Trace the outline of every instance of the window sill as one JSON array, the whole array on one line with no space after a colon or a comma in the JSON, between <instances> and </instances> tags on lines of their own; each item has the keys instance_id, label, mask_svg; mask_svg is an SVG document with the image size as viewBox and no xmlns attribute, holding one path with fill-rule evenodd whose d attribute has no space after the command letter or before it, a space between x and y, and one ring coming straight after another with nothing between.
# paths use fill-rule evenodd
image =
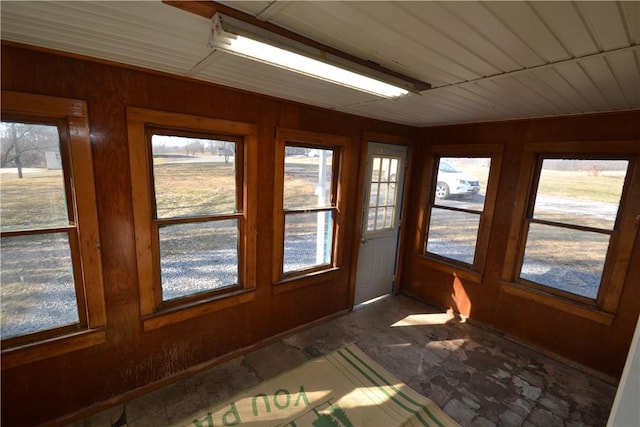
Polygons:
<instances>
[{"instance_id":1,"label":"window sill","mask_svg":"<svg viewBox=\"0 0 640 427\"><path fill-rule=\"evenodd\" d=\"M143 324L145 332L154 330L169 325L177 323L235 306L247 303L255 300L255 289L242 289L232 293L228 293L204 300L197 301L182 305L169 308L150 315L143 318Z\"/></svg>"},{"instance_id":2,"label":"window sill","mask_svg":"<svg viewBox=\"0 0 640 427\"><path fill-rule=\"evenodd\" d=\"M420 255L419 257L422 264L439 271L450 274L450 275L479 284L482 280L482 273L477 271L438 259L438 260L430 258L424 255Z\"/></svg>"},{"instance_id":3,"label":"window sill","mask_svg":"<svg viewBox=\"0 0 640 427\"><path fill-rule=\"evenodd\" d=\"M98 345L106 342L106 331L102 328L100 329L86 330L67 335L33 343L27 344L21 346L2 350L2 371L64 354Z\"/></svg>"},{"instance_id":4,"label":"window sill","mask_svg":"<svg viewBox=\"0 0 640 427\"><path fill-rule=\"evenodd\" d=\"M594 306L585 305L579 302L570 300L543 292L543 291L527 287L516 283L503 281L500 288L506 293L518 297L530 300L574 315L585 318L604 325L611 326L615 315L603 311Z\"/></svg>"},{"instance_id":5,"label":"window sill","mask_svg":"<svg viewBox=\"0 0 640 427\"><path fill-rule=\"evenodd\" d=\"M311 286L323 282L336 279L336 276L340 273L341 269L338 266L317 271L315 271L291 277L287 277L284 279L274 283L273 290L273 294L278 294L291 291L303 287Z\"/></svg>"}]
</instances>

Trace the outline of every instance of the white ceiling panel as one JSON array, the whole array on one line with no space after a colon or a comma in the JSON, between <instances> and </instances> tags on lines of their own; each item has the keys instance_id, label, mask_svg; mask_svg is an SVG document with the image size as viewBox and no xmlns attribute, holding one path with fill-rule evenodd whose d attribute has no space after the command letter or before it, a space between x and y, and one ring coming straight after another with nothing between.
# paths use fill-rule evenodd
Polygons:
<instances>
[{"instance_id":1,"label":"white ceiling panel","mask_svg":"<svg viewBox=\"0 0 640 427\"><path fill-rule=\"evenodd\" d=\"M595 1L594 2L586 1L577 3L577 7L581 10L583 14L588 27L593 33L598 47L602 50L609 50L628 46L630 41L628 32L625 26L626 21L621 14L623 10L619 2Z\"/></svg>"},{"instance_id":2,"label":"white ceiling panel","mask_svg":"<svg viewBox=\"0 0 640 427\"><path fill-rule=\"evenodd\" d=\"M481 34L505 54L514 60L517 65L517 69L539 65L544 62L540 57L518 33L514 33L510 28L517 28L521 24L511 20L508 22L502 22L490 8L488 3L474 2L451 2L447 4L448 9L462 20L477 32ZM499 4L494 4L492 9L498 9ZM455 37L454 33L451 35Z\"/></svg>"},{"instance_id":3,"label":"white ceiling panel","mask_svg":"<svg viewBox=\"0 0 640 427\"><path fill-rule=\"evenodd\" d=\"M577 62L559 64L554 67L564 78L567 81L583 95L589 106L587 111L607 111L612 109L612 108L602 94L602 89L597 87L594 82L586 72L582 64ZM622 106L620 108L625 109Z\"/></svg>"},{"instance_id":4,"label":"white ceiling panel","mask_svg":"<svg viewBox=\"0 0 640 427\"><path fill-rule=\"evenodd\" d=\"M580 111L588 111L590 107L582 94L575 89L557 70L552 67L547 67L539 70L536 70L534 74L548 87L548 92L556 98L559 105L564 105L566 113Z\"/></svg>"},{"instance_id":5,"label":"white ceiling panel","mask_svg":"<svg viewBox=\"0 0 640 427\"><path fill-rule=\"evenodd\" d=\"M154 0L142 1L3 1L0 5L2 39L138 66L349 113L416 126L424 126L633 109L640 109L640 1L532 1L503 2L457 1L229 1L222 4L247 14L246 19L256 19L276 25L357 57L431 84L433 89L395 99L384 99L259 63L208 49L209 19Z\"/></svg>"},{"instance_id":6,"label":"white ceiling panel","mask_svg":"<svg viewBox=\"0 0 640 427\"><path fill-rule=\"evenodd\" d=\"M600 92L607 101L609 106L618 105L630 107L625 97L607 58L600 57L596 57L586 59L580 62L584 71Z\"/></svg>"},{"instance_id":7,"label":"white ceiling panel","mask_svg":"<svg viewBox=\"0 0 640 427\"><path fill-rule=\"evenodd\" d=\"M640 49L636 49L635 52L631 51L626 51L614 53L608 55L608 60L617 81L620 85L628 105L631 107L637 107L640 103L640 74Z\"/></svg>"},{"instance_id":8,"label":"white ceiling panel","mask_svg":"<svg viewBox=\"0 0 640 427\"><path fill-rule=\"evenodd\" d=\"M485 7L504 25L508 27L512 34L510 38L514 39L518 39L540 58L543 63L556 62L570 57L563 46L559 41L558 37L540 17L529 3L525 2L511 1L506 2L493 2L487 3Z\"/></svg>"},{"instance_id":9,"label":"white ceiling panel","mask_svg":"<svg viewBox=\"0 0 640 427\"><path fill-rule=\"evenodd\" d=\"M543 79L541 79L539 74L535 72L523 72L513 76L513 79L523 86L527 88L526 90L530 92L532 96L536 98L540 106L545 109L559 115L564 114L571 110L571 106L561 97L554 91L551 88Z\"/></svg>"},{"instance_id":10,"label":"white ceiling panel","mask_svg":"<svg viewBox=\"0 0 640 427\"><path fill-rule=\"evenodd\" d=\"M482 58L468 49L456 39L452 38L430 25L431 18L423 17L424 13L414 13L410 10L406 10L401 3L376 2L372 4L363 2L348 3L351 8L357 11L354 20L359 21L366 17L367 21L363 22L365 35L370 22L375 22L373 27L379 29L373 34L383 42L390 41L391 48L387 56L392 58L396 50L399 55L403 52L411 52L417 49L423 51L428 60L447 72L466 80L470 80L486 75L494 74L499 71ZM384 25L389 22L402 22L402 26L392 27ZM376 21L376 16L379 20L382 16L383 21ZM397 46L403 46L402 51ZM397 58L393 62L399 62Z\"/></svg>"},{"instance_id":11,"label":"white ceiling panel","mask_svg":"<svg viewBox=\"0 0 640 427\"><path fill-rule=\"evenodd\" d=\"M449 11L447 2L409 2L401 4L397 3L398 7L404 8L409 14L420 17L423 22L428 21L432 27L457 44L464 47L468 55L480 58L490 64L494 71L486 72L484 76L517 69L521 67L511 57L497 47L492 41L476 30L460 17ZM452 27L457 29L455 38L451 32Z\"/></svg>"},{"instance_id":12,"label":"white ceiling panel","mask_svg":"<svg viewBox=\"0 0 640 427\"><path fill-rule=\"evenodd\" d=\"M572 2L559 2L542 1L532 3L531 5L535 12L546 24L550 31L554 33L558 41L567 51L570 57L577 57L597 53L598 49L591 33L587 27L577 8L576 3Z\"/></svg>"},{"instance_id":13,"label":"white ceiling panel","mask_svg":"<svg viewBox=\"0 0 640 427\"><path fill-rule=\"evenodd\" d=\"M629 39L629 43L634 45L640 42L640 1L624 1L619 4L625 25L628 32Z\"/></svg>"},{"instance_id":14,"label":"white ceiling panel","mask_svg":"<svg viewBox=\"0 0 640 427\"><path fill-rule=\"evenodd\" d=\"M80 2L25 2L1 2L2 26L2 39L14 41L76 53L172 73L183 74L210 51L201 41L208 33L209 26L207 22L193 15L180 11L157 2L94 2L87 4Z\"/></svg>"}]
</instances>

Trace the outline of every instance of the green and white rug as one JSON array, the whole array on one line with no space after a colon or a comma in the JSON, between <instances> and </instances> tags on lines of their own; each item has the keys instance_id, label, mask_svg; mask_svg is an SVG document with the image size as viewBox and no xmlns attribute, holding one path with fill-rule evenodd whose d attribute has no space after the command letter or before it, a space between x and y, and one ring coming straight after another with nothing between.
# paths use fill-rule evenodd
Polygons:
<instances>
[{"instance_id":1,"label":"green and white rug","mask_svg":"<svg viewBox=\"0 0 640 427\"><path fill-rule=\"evenodd\" d=\"M415 392L388 372L354 345L352 345L306 363L252 388L225 402L203 410L180 422L176 426L202 427L235 426L304 427L383 427L406 426L458 426L458 424L427 398Z\"/></svg>"}]
</instances>

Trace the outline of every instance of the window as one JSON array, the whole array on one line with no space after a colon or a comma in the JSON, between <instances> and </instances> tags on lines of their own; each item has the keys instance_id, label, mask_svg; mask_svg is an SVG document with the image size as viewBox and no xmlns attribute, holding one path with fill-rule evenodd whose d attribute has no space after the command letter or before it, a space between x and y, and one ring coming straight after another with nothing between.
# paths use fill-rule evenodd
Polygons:
<instances>
[{"instance_id":1,"label":"window","mask_svg":"<svg viewBox=\"0 0 640 427\"><path fill-rule=\"evenodd\" d=\"M0 155L0 195L1 203L0 232L2 251L0 274L1 330L3 349L73 335L68 348L73 349L87 345L95 340L77 332L100 328L105 324L105 318L94 185L86 103L79 101L3 91ZM55 349L50 353L44 352L43 357L57 353Z\"/></svg>"},{"instance_id":2,"label":"window","mask_svg":"<svg viewBox=\"0 0 640 427\"><path fill-rule=\"evenodd\" d=\"M375 155L372 160L370 186L368 194L367 213L367 233L394 229L398 220L397 203L398 205L398 193L397 182L399 166L404 157L383 155L383 156Z\"/></svg>"},{"instance_id":3,"label":"window","mask_svg":"<svg viewBox=\"0 0 640 427\"><path fill-rule=\"evenodd\" d=\"M434 199L432 204L426 248L427 253L433 254L473 266L480 220L484 207L488 179L491 162L491 158L471 158L467 157L449 158L441 157L438 161L438 169L434 189Z\"/></svg>"},{"instance_id":4,"label":"window","mask_svg":"<svg viewBox=\"0 0 640 427\"><path fill-rule=\"evenodd\" d=\"M616 227L616 222L629 161L625 159L601 159L553 158L541 156L537 164L537 181L532 188L525 224L524 249L522 255L519 277L523 282L544 286L548 291L565 293L593 300L597 299L612 236Z\"/></svg>"},{"instance_id":5,"label":"window","mask_svg":"<svg viewBox=\"0 0 640 427\"><path fill-rule=\"evenodd\" d=\"M638 141L603 141L596 144L582 142L536 143L525 144L521 175L519 181L512 223L503 266L503 291L605 324L611 324L619 303L636 235L636 213L640 207L640 200L629 196L638 190L632 177L637 174ZM609 151L603 153L603 147Z\"/></svg>"},{"instance_id":6,"label":"window","mask_svg":"<svg viewBox=\"0 0 640 427\"><path fill-rule=\"evenodd\" d=\"M243 271L238 254L242 251L238 237L243 208L242 191L243 163L242 146L240 142L229 137L208 135L194 136L184 132L161 129L149 129L151 148L155 203L153 218L154 237L157 237L157 257L160 261L161 300L165 302L204 292L237 286L241 282L239 274Z\"/></svg>"},{"instance_id":7,"label":"window","mask_svg":"<svg viewBox=\"0 0 640 427\"><path fill-rule=\"evenodd\" d=\"M277 160L276 166L279 171L275 193L277 203L275 219L276 241L274 281L307 275L313 273L329 270L338 267L337 241L340 219L339 186L340 167L347 138L297 131L280 129L278 133Z\"/></svg>"},{"instance_id":8,"label":"window","mask_svg":"<svg viewBox=\"0 0 640 427\"><path fill-rule=\"evenodd\" d=\"M423 249L426 258L437 262L444 263L473 272L481 272L483 268L488 242L501 156L501 147L492 145L479 145L475 146L435 146L431 149L434 153L434 165L428 199L427 223ZM438 263L431 263L437 269Z\"/></svg>"},{"instance_id":9,"label":"window","mask_svg":"<svg viewBox=\"0 0 640 427\"><path fill-rule=\"evenodd\" d=\"M246 158L255 145L255 130L252 125L184 115L129 108L128 114L137 245L141 249L138 260L142 314L146 316L155 314L172 316L176 321L203 313L218 306L247 300L246 291L254 287L255 223L249 212L255 192L247 170L255 164ZM145 324L145 328L155 328L170 320L159 320L151 316ZM221 305L219 300L227 298Z\"/></svg>"}]
</instances>

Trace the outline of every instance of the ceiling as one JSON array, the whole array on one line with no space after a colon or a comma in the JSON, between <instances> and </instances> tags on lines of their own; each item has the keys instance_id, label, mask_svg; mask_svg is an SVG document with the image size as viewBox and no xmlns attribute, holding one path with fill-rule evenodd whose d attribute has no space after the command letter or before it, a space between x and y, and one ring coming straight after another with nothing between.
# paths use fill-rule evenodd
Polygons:
<instances>
[{"instance_id":1,"label":"ceiling","mask_svg":"<svg viewBox=\"0 0 640 427\"><path fill-rule=\"evenodd\" d=\"M159 1L52 1L46 2L1 0L0 5L2 39L129 64L358 115L421 127L438 125L635 109L640 108L640 1L527 2L335 1L228 1L223 4L350 54L431 84L433 89L395 99L384 99L207 48L210 20Z\"/></svg>"}]
</instances>

